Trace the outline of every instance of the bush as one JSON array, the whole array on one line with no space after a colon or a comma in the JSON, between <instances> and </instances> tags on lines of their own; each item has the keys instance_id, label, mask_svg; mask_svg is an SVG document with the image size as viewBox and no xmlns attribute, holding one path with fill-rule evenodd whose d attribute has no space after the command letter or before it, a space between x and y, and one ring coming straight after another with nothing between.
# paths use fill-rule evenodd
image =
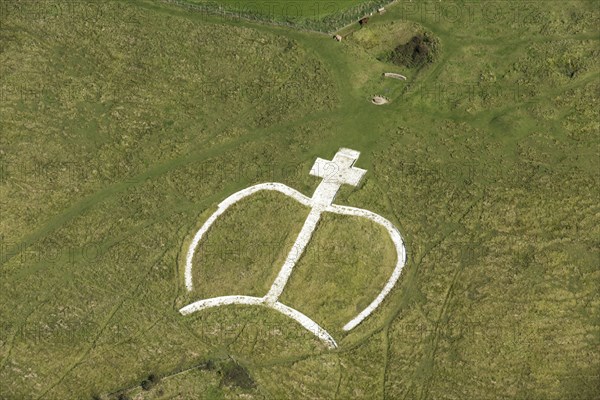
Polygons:
<instances>
[{"instance_id":1,"label":"bush","mask_svg":"<svg viewBox=\"0 0 600 400\"><path fill-rule=\"evenodd\" d=\"M152 389L155 385L159 383L160 379L160 378L157 374L151 373L148 377L148 378L142 381L141 384L142 389L146 390L147 391Z\"/></svg>"},{"instance_id":2,"label":"bush","mask_svg":"<svg viewBox=\"0 0 600 400\"><path fill-rule=\"evenodd\" d=\"M147 390L145 391L151 390L154 385L151 381L146 379L141 382L141 386L143 390Z\"/></svg>"},{"instance_id":3,"label":"bush","mask_svg":"<svg viewBox=\"0 0 600 400\"><path fill-rule=\"evenodd\" d=\"M219 371L219 373L221 376L221 383L227 386L235 386L239 387L243 389L249 389L254 388L256 384L249 374L249 372L243 367L235 362L231 361L224 364Z\"/></svg>"},{"instance_id":4,"label":"bush","mask_svg":"<svg viewBox=\"0 0 600 400\"><path fill-rule=\"evenodd\" d=\"M419 68L434 61L437 48L437 42L425 33L424 35L417 35L411 38L411 39L408 43L397 46L389 55L389 61L397 65L412 68Z\"/></svg>"},{"instance_id":5,"label":"bush","mask_svg":"<svg viewBox=\"0 0 600 400\"><path fill-rule=\"evenodd\" d=\"M213 360L209 359L201 364L200 367L201 370L214 370L215 368L215 364Z\"/></svg>"},{"instance_id":6,"label":"bush","mask_svg":"<svg viewBox=\"0 0 600 400\"><path fill-rule=\"evenodd\" d=\"M157 374L151 373L148 377L148 381L149 381L154 384L156 384L160 382L160 378Z\"/></svg>"}]
</instances>

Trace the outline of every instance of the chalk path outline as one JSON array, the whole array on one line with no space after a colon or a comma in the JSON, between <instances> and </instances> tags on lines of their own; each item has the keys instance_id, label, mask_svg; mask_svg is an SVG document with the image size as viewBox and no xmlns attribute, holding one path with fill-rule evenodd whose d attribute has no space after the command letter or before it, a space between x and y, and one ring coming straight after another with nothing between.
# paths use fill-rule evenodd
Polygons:
<instances>
[{"instance_id":1,"label":"chalk path outline","mask_svg":"<svg viewBox=\"0 0 600 400\"><path fill-rule=\"evenodd\" d=\"M326 212L337 214L354 216L367 219L385 228L394 244L397 255L397 261L390 277L377 297L355 317L343 326L343 330L348 331L354 328L372 313L382 302L392 289L398 280L406 261L406 253L401 234L391 222L380 215L364 209L331 204L341 184L357 185L366 171L352 166L360 153L353 150L341 148L332 163L318 158L310 174L325 178L310 198L284 184L273 182L258 184L234 193L219 204L216 211L210 216L196 233L189 247L186 258L185 277L185 284L188 291L193 291L192 269L193 257L200 241L219 217L230 207L245 198L262 190L276 191L294 199L300 203L312 208L301 230L278 275L267 294L262 297L240 295L224 296L200 300L183 307L179 310L182 315L187 315L197 311L213 307L235 304L264 306L276 310L293 319L320 339L330 348L334 348L338 345L329 333L306 315L278 301L279 297L284 289L296 263L300 258L309 242L322 214ZM322 172L332 164L335 168L332 174Z\"/></svg>"}]
</instances>

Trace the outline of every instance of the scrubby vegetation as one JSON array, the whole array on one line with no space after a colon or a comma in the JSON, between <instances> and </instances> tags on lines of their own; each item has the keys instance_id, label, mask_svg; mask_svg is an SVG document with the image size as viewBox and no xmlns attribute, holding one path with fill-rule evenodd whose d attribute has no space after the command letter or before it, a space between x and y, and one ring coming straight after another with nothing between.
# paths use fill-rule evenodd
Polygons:
<instances>
[{"instance_id":1,"label":"scrubby vegetation","mask_svg":"<svg viewBox=\"0 0 600 400\"><path fill-rule=\"evenodd\" d=\"M222 385L238 387L242 389L253 389L256 385L254 381L249 374L247 369L243 367L233 360L228 360L227 362L223 362L219 368L218 372L221 377L221 381Z\"/></svg>"},{"instance_id":2,"label":"scrubby vegetation","mask_svg":"<svg viewBox=\"0 0 600 400\"><path fill-rule=\"evenodd\" d=\"M389 61L401 67L416 68L420 68L426 65L434 62L439 45L435 40L431 38L431 35L424 34L422 35L417 35L412 37L408 43L400 44L392 50L386 58Z\"/></svg>"}]
</instances>

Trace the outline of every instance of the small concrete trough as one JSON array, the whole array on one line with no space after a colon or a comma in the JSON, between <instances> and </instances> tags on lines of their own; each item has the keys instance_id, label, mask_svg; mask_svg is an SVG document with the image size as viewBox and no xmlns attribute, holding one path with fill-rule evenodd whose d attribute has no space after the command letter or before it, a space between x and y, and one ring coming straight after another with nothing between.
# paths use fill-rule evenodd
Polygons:
<instances>
[{"instance_id":1,"label":"small concrete trough","mask_svg":"<svg viewBox=\"0 0 600 400\"><path fill-rule=\"evenodd\" d=\"M384 73L383 76L386 77L402 80L407 80L407 78L403 75L395 73Z\"/></svg>"}]
</instances>

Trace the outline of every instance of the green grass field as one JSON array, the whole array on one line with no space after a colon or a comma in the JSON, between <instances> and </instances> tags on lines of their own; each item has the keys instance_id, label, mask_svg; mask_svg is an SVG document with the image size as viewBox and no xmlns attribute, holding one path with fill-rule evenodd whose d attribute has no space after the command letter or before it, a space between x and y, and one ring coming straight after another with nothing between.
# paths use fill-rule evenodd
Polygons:
<instances>
[{"instance_id":1,"label":"green grass field","mask_svg":"<svg viewBox=\"0 0 600 400\"><path fill-rule=\"evenodd\" d=\"M594 1L494 2L396 2L360 29L356 24L341 29L342 43L315 31L341 28L363 2L318 2L317 16L291 21L265 13L255 21L159 1L25 2L10 0L0 6L0 399L117 399L120 395L138 399L453 399L592 400L600 397L599 146L599 7ZM340 328L377 294L394 265L393 247L380 228L354 218L325 215L281 298L315 319L334 335L340 347L332 351L293 321L264 307L230 306L180 316L181 307L206 295L265 294L309 210L275 193L245 199L228 212L199 248L194 293L184 287L185 254L195 232L224 198L255 183L282 182L310 196L321 180L308 174L316 157L330 159L341 146L362 152L356 166L369 170L359 187L343 186L335 203L368 209L392 221L403 234L409 258L398 283L376 312L348 334ZM381 55L425 32L440 41L434 62L422 68L405 68L382 61ZM148 391L139 386L152 373L162 379ZM374 95L386 96L391 103L377 107L370 102ZM406 82L382 77L385 71L404 74Z\"/></svg>"}]
</instances>

